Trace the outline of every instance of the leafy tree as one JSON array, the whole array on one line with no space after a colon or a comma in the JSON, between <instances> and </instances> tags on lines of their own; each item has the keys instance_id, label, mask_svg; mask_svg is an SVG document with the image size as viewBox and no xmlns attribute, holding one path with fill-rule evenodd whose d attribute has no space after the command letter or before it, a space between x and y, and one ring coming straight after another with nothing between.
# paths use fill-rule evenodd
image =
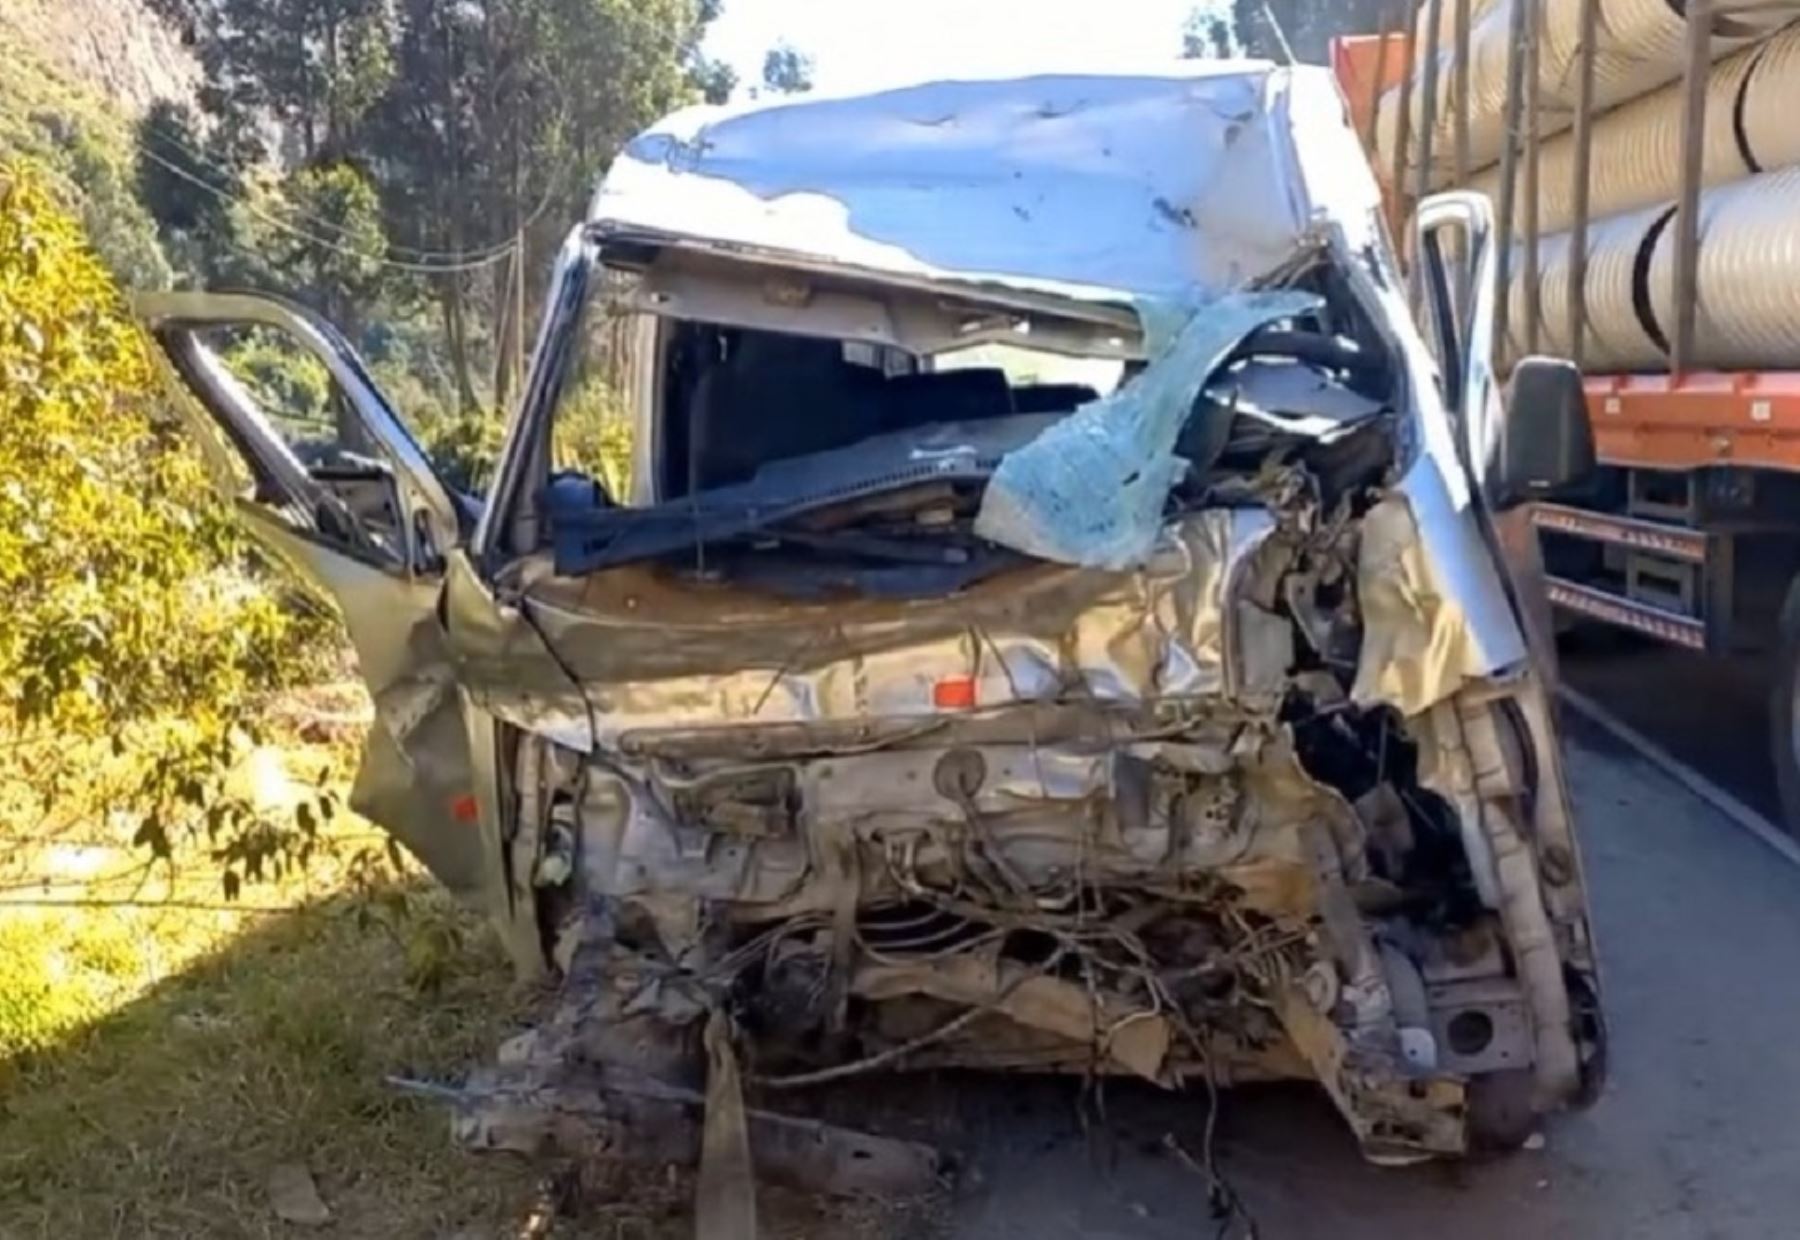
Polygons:
<instances>
[{"instance_id":1,"label":"leafy tree","mask_svg":"<svg viewBox=\"0 0 1800 1240\"><path fill-rule=\"evenodd\" d=\"M420 304L432 307L441 325L444 368L460 416L506 406L522 371L528 322L554 252L617 147L656 117L699 96L722 101L736 84L731 69L700 52L706 24L718 16L721 0L154 0L190 33L210 74L201 100L209 124L163 113L155 121L184 151L200 152L172 171L149 159L140 181L158 203L165 237L206 259L184 263L209 280L244 253L268 258L259 279L303 297L352 331ZM280 123L288 170L273 187L247 175L263 158L269 118ZM176 202L197 191L234 204L223 216Z\"/></svg>"},{"instance_id":2,"label":"leafy tree","mask_svg":"<svg viewBox=\"0 0 1800 1240\"><path fill-rule=\"evenodd\" d=\"M723 104L728 101L738 82L736 71L726 61L702 57L694 61L689 70L689 80L695 91L709 104Z\"/></svg>"},{"instance_id":3,"label":"leafy tree","mask_svg":"<svg viewBox=\"0 0 1800 1240\"><path fill-rule=\"evenodd\" d=\"M380 181L391 238L402 251L485 256L516 238L523 238L525 297L519 298L509 264L485 261L478 269L432 275L460 405L466 411L485 405L483 387L504 405L508 375L517 372L518 302L531 306L563 231L580 215L602 169L620 144L655 118L692 98L704 7L691 0L400 0L394 81L364 128L363 141ZM496 379L490 388L478 381L484 355Z\"/></svg>"},{"instance_id":4,"label":"leafy tree","mask_svg":"<svg viewBox=\"0 0 1800 1240\"><path fill-rule=\"evenodd\" d=\"M1197 8L1189 12L1183 28L1181 58L1186 59L1227 59L1234 55L1230 27L1226 19L1217 13Z\"/></svg>"},{"instance_id":5,"label":"leafy tree","mask_svg":"<svg viewBox=\"0 0 1800 1240\"><path fill-rule=\"evenodd\" d=\"M689 39L682 52L687 62L689 83L693 91L709 104L722 104L728 101L738 81L736 72L728 63L705 56L700 49L700 40L706 28L720 16L723 7L722 0L699 0Z\"/></svg>"},{"instance_id":6,"label":"leafy tree","mask_svg":"<svg viewBox=\"0 0 1800 1240\"><path fill-rule=\"evenodd\" d=\"M396 277L385 260L387 248L380 203L375 187L359 169L347 163L300 168L273 191L253 191L247 205L256 213L240 216L238 225L246 241L269 260L270 267L291 294L313 306L347 333L356 334Z\"/></svg>"},{"instance_id":7,"label":"leafy tree","mask_svg":"<svg viewBox=\"0 0 1800 1240\"><path fill-rule=\"evenodd\" d=\"M34 170L16 164L0 166L0 587L7 600L7 621L0 633L0 811L30 834L40 818L126 812L139 820L138 842L163 855L183 828L213 832L244 819L219 794L240 736L255 724L252 689L289 664L292 628L269 594L245 577L230 516L217 501L185 437L163 418L148 347L124 308L111 276L86 247L79 223L57 206ZM243 835L218 844L246 860ZM102 787L96 774L111 768L118 779Z\"/></svg>"},{"instance_id":8,"label":"leafy tree","mask_svg":"<svg viewBox=\"0 0 1800 1240\"><path fill-rule=\"evenodd\" d=\"M200 283L225 283L252 286L270 282L268 266L250 239L240 235L240 219L232 207L249 193L247 171L260 156L260 138L240 123L217 121L202 134L202 122L191 107L164 99L152 105L136 123L136 193L156 223L162 245L174 267Z\"/></svg>"},{"instance_id":9,"label":"leafy tree","mask_svg":"<svg viewBox=\"0 0 1800 1240\"><path fill-rule=\"evenodd\" d=\"M1291 49L1295 59L1303 63L1323 64L1328 60L1330 39L1340 34L1365 33L1377 30L1385 0L1232 0L1232 36L1248 56L1279 60L1284 57L1283 38Z\"/></svg>"},{"instance_id":10,"label":"leafy tree","mask_svg":"<svg viewBox=\"0 0 1800 1240\"><path fill-rule=\"evenodd\" d=\"M301 161L344 154L358 121L377 102L393 76L392 41L388 0L159 0L164 11L176 17L192 34L209 79L201 100L209 112L220 118L258 116L273 118L297 140Z\"/></svg>"},{"instance_id":11,"label":"leafy tree","mask_svg":"<svg viewBox=\"0 0 1800 1240\"><path fill-rule=\"evenodd\" d=\"M813 88L813 60L789 44L782 43L768 50L763 60L762 77L764 88L780 94L805 93Z\"/></svg>"},{"instance_id":12,"label":"leafy tree","mask_svg":"<svg viewBox=\"0 0 1800 1240\"><path fill-rule=\"evenodd\" d=\"M135 287L166 287L173 276L160 246L155 222L138 198L130 127L107 102L98 100L31 57L26 49L8 47L0 58L0 163L10 158L28 159L59 204L80 219L90 241L109 270Z\"/></svg>"}]
</instances>

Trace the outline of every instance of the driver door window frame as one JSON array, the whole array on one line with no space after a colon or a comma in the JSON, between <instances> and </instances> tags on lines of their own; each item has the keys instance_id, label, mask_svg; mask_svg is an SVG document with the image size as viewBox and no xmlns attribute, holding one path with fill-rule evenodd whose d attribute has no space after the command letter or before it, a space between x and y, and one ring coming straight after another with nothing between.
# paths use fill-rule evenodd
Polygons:
<instances>
[{"instance_id":1,"label":"driver door window frame","mask_svg":"<svg viewBox=\"0 0 1800 1240\"><path fill-rule=\"evenodd\" d=\"M280 334L321 363L393 473L401 554L398 558L367 536L347 546L330 539L332 549L407 576L439 574L447 552L464 541L466 518L416 442L336 328L306 308L271 295L241 293L177 292L141 294L134 303L137 313L195 399L205 406L197 430L215 475L223 487L236 493L233 457L242 461L269 496L254 499L233 493L233 501L259 510L284 503L312 519L315 529L302 535L319 538L315 514L333 498L314 478L244 388L200 337L202 331L233 327L262 327ZM362 529L353 517L344 514L351 530Z\"/></svg>"}]
</instances>

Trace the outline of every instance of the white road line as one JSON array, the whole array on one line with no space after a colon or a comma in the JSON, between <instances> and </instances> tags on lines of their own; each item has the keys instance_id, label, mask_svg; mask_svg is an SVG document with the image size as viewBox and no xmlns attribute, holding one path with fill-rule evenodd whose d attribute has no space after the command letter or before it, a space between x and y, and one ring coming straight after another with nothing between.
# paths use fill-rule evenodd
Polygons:
<instances>
[{"instance_id":1,"label":"white road line","mask_svg":"<svg viewBox=\"0 0 1800 1240\"><path fill-rule=\"evenodd\" d=\"M1557 695L1569 707L1629 746L1656 767L1791 863L1800 868L1800 843L1766 818L1705 777L1585 695L1566 687L1560 687Z\"/></svg>"}]
</instances>

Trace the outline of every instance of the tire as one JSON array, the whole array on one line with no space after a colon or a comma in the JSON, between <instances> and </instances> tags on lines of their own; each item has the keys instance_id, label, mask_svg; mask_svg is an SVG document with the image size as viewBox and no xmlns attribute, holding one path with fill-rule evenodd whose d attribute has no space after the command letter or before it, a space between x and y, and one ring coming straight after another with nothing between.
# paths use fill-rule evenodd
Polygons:
<instances>
[{"instance_id":1,"label":"tire","mask_svg":"<svg viewBox=\"0 0 1800 1240\"><path fill-rule=\"evenodd\" d=\"M1530 1069L1510 1069L1475 1077L1469 1081L1466 1090L1468 1133L1472 1152L1487 1154L1508 1154L1520 1149L1539 1128L1540 1117L1534 1107L1535 1077Z\"/></svg>"},{"instance_id":2,"label":"tire","mask_svg":"<svg viewBox=\"0 0 1800 1240\"><path fill-rule=\"evenodd\" d=\"M1789 834L1800 838L1800 728L1795 714L1800 711L1800 574L1788 586L1777 623L1775 663L1769 697L1769 732L1772 761L1782 813L1782 825Z\"/></svg>"}]
</instances>

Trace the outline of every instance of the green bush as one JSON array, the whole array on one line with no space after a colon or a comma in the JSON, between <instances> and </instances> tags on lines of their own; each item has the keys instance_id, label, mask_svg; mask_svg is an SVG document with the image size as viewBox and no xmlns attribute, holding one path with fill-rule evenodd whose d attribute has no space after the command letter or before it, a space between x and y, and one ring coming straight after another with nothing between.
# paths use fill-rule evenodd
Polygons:
<instances>
[{"instance_id":1,"label":"green bush","mask_svg":"<svg viewBox=\"0 0 1800 1240\"><path fill-rule=\"evenodd\" d=\"M11 49L0 60L0 160L30 160L43 184L53 192L59 205L79 217L88 241L114 276L132 287L168 287L173 275L160 246L155 222L136 194L135 154L130 127L99 100L71 86L22 51Z\"/></svg>"},{"instance_id":2,"label":"green bush","mask_svg":"<svg viewBox=\"0 0 1800 1240\"><path fill-rule=\"evenodd\" d=\"M242 825L236 810L221 811L220 784L238 747L254 729L254 694L294 666L294 627L267 590L246 574L232 521L180 431L159 415L157 381L148 343L127 314L111 276L89 248L78 222L59 206L37 169L0 163L0 591L9 612L0 632L0 816L28 827L33 818L124 811L138 824L137 841L163 854L183 828L216 833ZM114 765L131 761L130 777L96 788L97 751Z\"/></svg>"}]
</instances>

